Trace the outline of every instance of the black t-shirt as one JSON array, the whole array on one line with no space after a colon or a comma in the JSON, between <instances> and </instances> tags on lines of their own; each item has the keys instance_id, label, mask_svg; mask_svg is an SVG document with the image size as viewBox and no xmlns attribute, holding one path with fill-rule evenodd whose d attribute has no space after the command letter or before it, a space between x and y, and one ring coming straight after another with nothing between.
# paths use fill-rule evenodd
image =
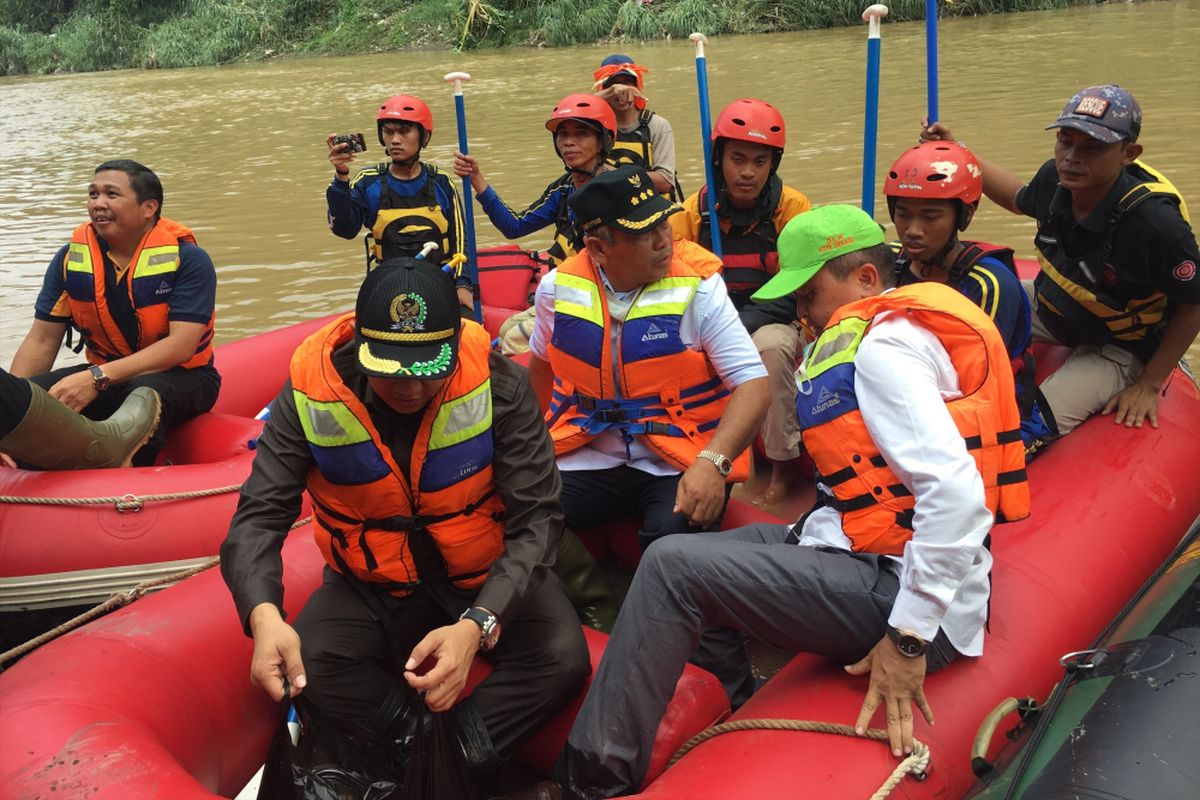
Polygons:
<instances>
[{"instance_id":1,"label":"black t-shirt","mask_svg":"<svg viewBox=\"0 0 1200 800\"><path fill-rule=\"evenodd\" d=\"M1056 236L1066 255L1081 257L1096 247L1098 240L1107 235L1111 237L1111 248L1103 270L1093 277L1107 295L1124 301L1145 297L1158 290L1168 298L1168 311L1177 304L1200 304L1200 253L1191 227L1181 214L1179 205L1170 197L1159 195L1150 197L1122 216L1110 231L1111 220L1118 202L1139 180L1128 172L1123 173L1100 205L1083 220L1076 220L1071 209L1071 193L1060 186L1053 159L1049 160L1038 171L1032 180L1018 191L1016 201L1019 211L1039 221L1039 236ZM1148 344L1156 348L1161 337L1152 335Z\"/></svg>"}]
</instances>

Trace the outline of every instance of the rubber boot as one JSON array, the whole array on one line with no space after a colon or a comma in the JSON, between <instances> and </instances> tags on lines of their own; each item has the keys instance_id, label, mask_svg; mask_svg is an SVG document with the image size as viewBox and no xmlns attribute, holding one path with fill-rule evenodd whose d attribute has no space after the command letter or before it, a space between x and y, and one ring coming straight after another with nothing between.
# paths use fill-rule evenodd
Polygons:
<instances>
[{"instance_id":1,"label":"rubber boot","mask_svg":"<svg viewBox=\"0 0 1200 800\"><path fill-rule=\"evenodd\" d=\"M20 423L0 441L0 450L17 460L47 470L89 469L128 466L133 456L152 436L158 425L161 413L161 401L157 392L147 387L140 387L132 391L118 410L104 422L93 421L72 410L31 382L32 394L30 404Z\"/></svg>"},{"instance_id":2,"label":"rubber boot","mask_svg":"<svg viewBox=\"0 0 1200 800\"><path fill-rule=\"evenodd\" d=\"M558 547L553 569L564 585L566 592L583 624L606 633L610 633L619 611L619 604L597 562L579 538L570 529L564 529Z\"/></svg>"}]
</instances>

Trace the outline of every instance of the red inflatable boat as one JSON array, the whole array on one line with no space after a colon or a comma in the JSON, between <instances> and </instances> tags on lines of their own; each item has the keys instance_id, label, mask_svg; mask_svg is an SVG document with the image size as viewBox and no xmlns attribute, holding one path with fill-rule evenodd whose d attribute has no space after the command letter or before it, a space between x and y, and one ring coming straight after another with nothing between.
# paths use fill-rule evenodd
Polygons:
<instances>
[{"instance_id":1,"label":"red inflatable boat","mask_svg":"<svg viewBox=\"0 0 1200 800\"><path fill-rule=\"evenodd\" d=\"M216 554L237 501L237 489L248 474L262 423L254 418L273 398L286 378L290 354L298 343L326 320L314 320L217 347L215 359L222 376L222 388L214 409L173 430L158 466L102 470L48 471L0 469L0 574L0 623L8 630L18 626L17 617L28 610L71 607L98 602L141 581L179 571Z\"/></svg>"}]
</instances>

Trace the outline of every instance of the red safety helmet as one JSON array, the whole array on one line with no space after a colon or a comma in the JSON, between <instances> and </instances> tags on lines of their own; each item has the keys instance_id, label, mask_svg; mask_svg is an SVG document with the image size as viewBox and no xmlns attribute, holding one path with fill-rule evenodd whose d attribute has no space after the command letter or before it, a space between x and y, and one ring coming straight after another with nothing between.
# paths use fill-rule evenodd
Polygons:
<instances>
[{"instance_id":1,"label":"red safety helmet","mask_svg":"<svg viewBox=\"0 0 1200 800\"><path fill-rule=\"evenodd\" d=\"M382 137L382 127L389 122L407 122L418 125L422 129L421 148L427 146L433 131L433 116L428 106L417 97L409 95L397 95L388 98L381 106L377 114L377 132L381 146L385 146Z\"/></svg>"},{"instance_id":2,"label":"red safety helmet","mask_svg":"<svg viewBox=\"0 0 1200 800\"><path fill-rule=\"evenodd\" d=\"M601 134L603 155L607 156L610 152L617 134L617 126L615 113L607 102L591 94L578 93L569 95L561 100L555 107L545 126L552 133L556 154L558 149L555 137L558 128L565 120L574 120L592 126Z\"/></svg>"},{"instance_id":3,"label":"red safety helmet","mask_svg":"<svg viewBox=\"0 0 1200 800\"><path fill-rule=\"evenodd\" d=\"M720 112L712 132L713 149L712 154L714 166L720 167L722 138L769 146L775 150L772 173L778 168L786 143L786 132L784 118L777 109L767 102L752 98L744 98L733 101Z\"/></svg>"},{"instance_id":4,"label":"red safety helmet","mask_svg":"<svg viewBox=\"0 0 1200 800\"><path fill-rule=\"evenodd\" d=\"M890 217L894 218L896 197L959 201L958 218L958 230L965 230L970 221L970 210L977 206L983 191L982 169L974 155L962 143L945 141L926 141L905 151L889 169L883 190L887 198Z\"/></svg>"}]
</instances>

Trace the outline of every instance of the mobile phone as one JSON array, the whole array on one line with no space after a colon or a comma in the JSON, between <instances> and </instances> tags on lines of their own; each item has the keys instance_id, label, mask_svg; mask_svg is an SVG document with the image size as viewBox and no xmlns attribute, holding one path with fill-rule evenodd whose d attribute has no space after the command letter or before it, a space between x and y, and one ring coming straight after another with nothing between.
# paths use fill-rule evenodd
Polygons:
<instances>
[{"instance_id":1,"label":"mobile phone","mask_svg":"<svg viewBox=\"0 0 1200 800\"><path fill-rule=\"evenodd\" d=\"M335 147L344 144L348 145L347 152L352 153L365 152L366 146L363 133L356 133L354 134L346 134L335 136L332 142L332 146Z\"/></svg>"}]
</instances>

